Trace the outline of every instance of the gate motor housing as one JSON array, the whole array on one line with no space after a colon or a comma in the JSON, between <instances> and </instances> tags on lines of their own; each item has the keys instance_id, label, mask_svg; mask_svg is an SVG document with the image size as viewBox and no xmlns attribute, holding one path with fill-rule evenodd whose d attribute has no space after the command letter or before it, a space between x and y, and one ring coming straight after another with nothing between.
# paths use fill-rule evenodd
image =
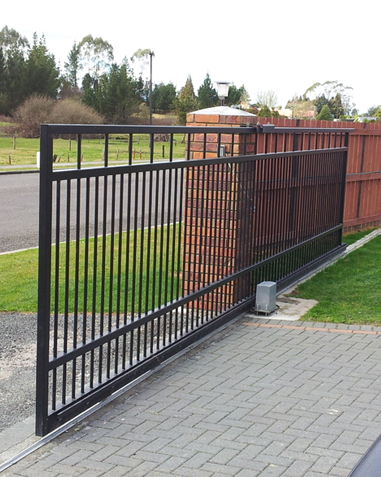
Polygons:
<instances>
[{"instance_id":1,"label":"gate motor housing","mask_svg":"<svg viewBox=\"0 0 381 477\"><path fill-rule=\"evenodd\" d=\"M276 282L269 281L265 281L258 284L256 288L256 312L259 312L269 314L276 310Z\"/></svg>"}]
</instances>

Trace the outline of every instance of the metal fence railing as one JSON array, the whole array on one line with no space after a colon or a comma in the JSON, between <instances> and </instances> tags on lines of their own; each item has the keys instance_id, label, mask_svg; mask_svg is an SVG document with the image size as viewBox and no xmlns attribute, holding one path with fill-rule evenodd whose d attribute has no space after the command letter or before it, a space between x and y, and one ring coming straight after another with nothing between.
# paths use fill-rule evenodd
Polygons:
<instances>
[{"instance_id":1,"label":"metal fence railing","mask_svg":"<svg viewBox=\"0 0 381 477\"><path fill-rule=\"evenodd\" d=\"M305 131L303 149L295 138L290 139L294 149L246 155L245 144L253 143L257 147L268 133L268 141L275 141L277 131L271 128L215 128L43 125L41 131L40 234L36 430L37 435L46 434L143 374L201 337L254 305L256 284L264 280L277 281L280 290L310 268L342 251L341 239L348 131L327 131L330 142L308 142L306 138L317 136L315 131ZM70 170L53 161L59 139L71 136L76 138L77 158ZM191 158L192 144L196 134L204 136L203 149L205 156L208 149L208 134L218 134L217 157L196 160ZM102 141L102 156L88 166L83 159L84 141ZM125 140L126 156L112 162L110 158L110 144L116 137ZM148 161L140 162L134 147L137 140L148 144ZM165 138L168 157L163 161L162 148L154 139L159 134ZM218 157L223 141L231 144L232 156ZM177 156L175 145L182 144L182 157ZM278 132L292 138L292 130ZM238 141L241 145L238 154L234 155ZM158 148L162 157L155 157Z\"/></svg>"}]
</instances>

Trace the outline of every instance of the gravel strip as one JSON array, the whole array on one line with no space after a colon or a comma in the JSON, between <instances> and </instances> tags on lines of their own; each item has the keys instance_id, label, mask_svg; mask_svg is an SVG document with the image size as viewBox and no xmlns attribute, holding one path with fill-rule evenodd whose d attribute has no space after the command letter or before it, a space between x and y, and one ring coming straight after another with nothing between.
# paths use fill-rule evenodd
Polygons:
<instances>
[{"instance_id":1,"label":"gravel strip","mask_svg":"<svg viewBox=\"0 0 381 477\"><path fill-rule=\"evenodd\" d=\"M0 313L1 334L0 345L0 432L34 414L35 408L36 353L36 331L37 315L14 312L10 313Z\"/></svg>"}]
</instances>

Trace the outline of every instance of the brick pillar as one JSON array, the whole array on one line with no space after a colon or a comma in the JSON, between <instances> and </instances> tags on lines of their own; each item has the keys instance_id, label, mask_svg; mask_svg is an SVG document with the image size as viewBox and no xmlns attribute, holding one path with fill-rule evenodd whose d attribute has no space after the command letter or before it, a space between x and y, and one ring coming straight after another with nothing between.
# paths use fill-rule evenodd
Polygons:
<instances>
[{"instance_id":1,"label":"brick pillar","mask_svg":"<svg viewBox=\"0 0 381 477\"><path fill-rule=\"evenodd\" d=\"M252 222L252 213L253 163L242 164L222 164L206 168L189 169L185 181L185 231L183 280L184 294L188 294L252 264L251 248L248 239ZM187 114L187 126L195 126L234 127L245 126L256 121L255 116L232 108L218 107ZM193 308L221 311L251 293L249 276L235 283L225 285L203 300L199 300L197 304L192 304ZM218 134L207 134L206 153L204 154L204 134L191 134L190 151L190 159L217 158ZM246 155L254 153L256 134L250 135L244 141L244 135L235 135L232 150L232 136L228 134L221 134L221 145L225 145L226 156L243 156L245 143Z\"/></svg>"}]
</instances>

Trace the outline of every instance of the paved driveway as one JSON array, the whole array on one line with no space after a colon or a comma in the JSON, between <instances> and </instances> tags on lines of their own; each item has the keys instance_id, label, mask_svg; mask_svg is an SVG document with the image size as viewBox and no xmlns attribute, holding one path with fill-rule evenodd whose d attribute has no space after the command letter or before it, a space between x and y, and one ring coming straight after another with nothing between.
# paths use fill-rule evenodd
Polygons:
<instances>
[{"instance_id":1,"label":"paved driveway","mask_svg":"<svg viewBox=\"0 0 381 477\"><path fill-rule=\"evenodd\" d=\"M215 335L97 412L83 422L4 472L3 476L22 476L41 475L53 477L74 476L137 476L158 477L175 476L220 477L227 476L250 477L318 477L328 476L345 477L381 432L381 328L267 320L247 316Z\"/></svg>"}]
</instances>

